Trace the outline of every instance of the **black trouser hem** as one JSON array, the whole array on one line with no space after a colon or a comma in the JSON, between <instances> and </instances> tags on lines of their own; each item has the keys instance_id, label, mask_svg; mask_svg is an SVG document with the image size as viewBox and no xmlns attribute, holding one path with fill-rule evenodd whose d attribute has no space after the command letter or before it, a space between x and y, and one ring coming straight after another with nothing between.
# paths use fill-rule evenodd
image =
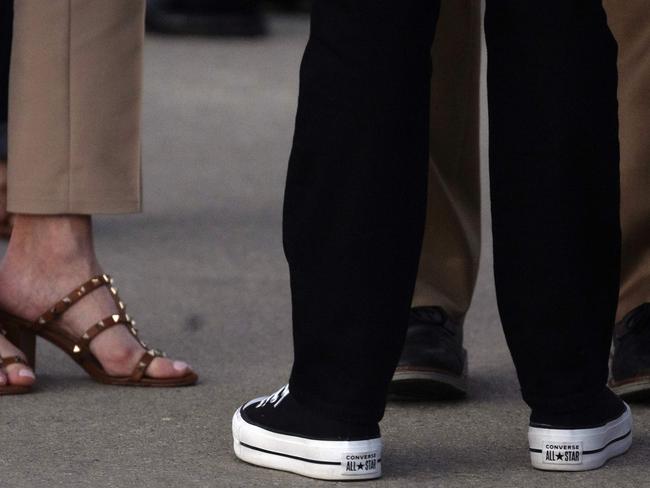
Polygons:
<instances>
[{"instance_id":1,"label":"black trouser hem","mask_svg":"<svg viewBox=\"0 0 650 488\"><path fill-rule=\"evenodd\" d=\"M612 394L607 387L603 385L601 387L583 391L573 394L553 397L530 394L522 390L522 395L526 403L534 410L538 410L543 412L556 414L576 412L593 407L608 399Z\"/></svg>"}]
</instances>

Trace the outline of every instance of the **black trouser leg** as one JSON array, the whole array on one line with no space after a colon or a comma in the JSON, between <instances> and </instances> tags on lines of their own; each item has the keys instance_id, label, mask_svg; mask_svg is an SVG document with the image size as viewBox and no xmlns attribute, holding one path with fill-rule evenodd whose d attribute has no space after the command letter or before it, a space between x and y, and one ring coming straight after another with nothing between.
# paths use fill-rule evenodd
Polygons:
<instances>
[{"instance_id":1,"label":"black trouser leg","mask_svg":"<svg viewBox=\"0 0 650 488\"><path fill-rule=\"evenodd\" d=\"M426 197L430 71L430 52L438 11L438 1L405 0L400 2L382 0L317 0L313 7L310 37L301 66L301 84L293 148L288 173L284 212L284 246L290 269L293 306L295 361L289 387L297 400L338 418L377 421L383 414L386 391L403 343L421 245Z\"/></svg>"},{"instance_id":2,"label":"black trouser leg","mask_svg":"<svg viewBox=\"0 0 650 488\"><path fill-rule=\"evenodd\" d=\"M608 29L600 0L551 0L543 2L526 2L518 0L488 0L486 18L490 127L490 158L495 268L498 300L502 321L526 402L534 409L553 411L579 410L592 402L605 389L609 348L617 303L620 254L616 44Z\"/></svg>"},{"instance_id":3,"label":"black trouser leg","mask_svg":"<svg viewBox=\"0 0 650 488\"><path fill-rule=\"evenodd\" d=\"M0 160L6 160L7 154L7 128L9 71L12 39L13 13L13 0L0 0Z\"/></svg>"}]
</instances>

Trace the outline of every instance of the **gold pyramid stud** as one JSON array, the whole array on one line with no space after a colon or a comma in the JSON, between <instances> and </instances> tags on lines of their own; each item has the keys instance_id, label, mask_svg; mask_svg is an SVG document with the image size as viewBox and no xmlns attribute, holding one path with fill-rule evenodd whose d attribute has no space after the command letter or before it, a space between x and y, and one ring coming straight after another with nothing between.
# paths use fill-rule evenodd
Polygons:
<instances>
[{"instance_id":1,"label":"gold pyramid stud","mask_svg":"<svg viewBox=\"0 0 650 488\"><path fill-rule=\"evenodd\" d=\"M100 320L96 325L101 328L103 328L105 325L103 320Z\"/></svg>"},{"instance_id":2,"label":"gold pyramid stud","mask_svg":"<svg viewBox=\"0 0 650 488\"><path fill-rule=\"evenodd\" d=\"M118 323L119 319L120 319L120 315L119 314L115 314L111 316L112 319L114 323Z\"/></svg>"},{"instance_id":3,"label":"gold pyramid stud","mask_svg":"<svg viewBox=\"0 0 650 488\"><path fill-rule=\"evenodd\" d=\"M103 273L102 278L105 283L109 283L110 281L109 277L105 274L104 275Z\"/></svg>"},{"instance_id":4,"label":"gold pyramid stud","mask_svg":"<svg viewBox=\"0 0 650 488\"><path fill-rule=\"evenodd\" d=\"M95 285L100 283L100 280L98 278L94 278L90 281L93 282L91 283Z\"/></svg>"},{"instance_id":5,"label":"gold pyramid stud","mask_svg":"<svg viewBox=\"0 0 650 488\"><path fill-rule=\"evenodd\" d=\"M42 325L46 323L46 321L43 317L39 317L38 322L41 326Z\"/></svg>"},{"instance_id":6,"label":"gold pyramid stud","mask_svg":"<svg viewBox=\"0 0 650 488\"><path fill-rule=\"evenodd\" d=\"M121 310L124 310L125 308L125 306L123 302L119 300L118 305Z\"/></svg>"},{"instance_id":7,"label":"gold pyramid stud","mask_svg":"<svg viewBox=\"0 0 650 488\"><path fill-rule=\"evenodd\" d=\"M113 295L117 295L117 289L113 287L110 287L110 291Z\"/></svg>"},{"instance_id":8,"label":"gold pyramid stud","mask_svg":"<svg viewBox=\"0 0 650 488\"><path fill-rule=\"evenodd\" d=\"M66 297L62 299L62 302L66 304L70 304L71 303L71 299L68 297Z\"/></svg>"},{"instance_id":9,"label":"gold pyramid stud","mask_svg":"<svg viewBox=\"0 0 650 488\"><path fill-rule=\"evenodd\" d=\"M77 345L75 345L73 349L73 353L77 354L81 352L81 348Z\"/></svg>"},{"instance_id":10,"label":"gold pyramid stud","mask_svg":"<svg viewBox=\"0 0 650 488\"><path fill-rule=\"evenodd\" d=\"M85 332L82 336L82 339L87 340L89 339L89 335L86 333Z\"/></svg>"}]
</instances>

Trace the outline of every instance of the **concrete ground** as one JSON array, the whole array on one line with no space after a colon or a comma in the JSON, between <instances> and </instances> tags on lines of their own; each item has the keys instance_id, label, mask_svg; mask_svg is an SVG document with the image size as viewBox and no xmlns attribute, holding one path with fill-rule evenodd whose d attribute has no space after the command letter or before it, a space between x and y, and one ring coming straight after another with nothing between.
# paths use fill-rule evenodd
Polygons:
<instances>
[{"instance_id":1,"label":"concrete ground","mask_svg":"<svg viewBox=\"0 0 650 488\"><path fill-rule=\"evenodd\" d=\"M114 276L147 341L189 361L203 375L199 386L181 389L128 389L95 384L61 353L40 342L38 390L32 395L0 398L0 488L82 487L269 487L335 486L284 473L252 467L236 460L231 449L230 419L235 408L249 398L274 391L286 381L292 357L287 266L281 248L281 199L295 111L298 65L308 30L306 18L276 17L270 38L255 40L220 40L149 37L146 52L144 161L146 213L137 216L96 219L97 243L104 265ZM572 475L535 472L529 465L526 435L527 409L518 396L518 387L500 327L494 299L486 206L486 236L483 264L474 303L467 322L467 345L470 357L471 395L460 403L390 403L382 427L386 445L384 479L363 486L517 487L528 486L648 486L650 410L644 405L633 406L637 424L633 451L598 471Z\"/></svg>"}]
</instances>

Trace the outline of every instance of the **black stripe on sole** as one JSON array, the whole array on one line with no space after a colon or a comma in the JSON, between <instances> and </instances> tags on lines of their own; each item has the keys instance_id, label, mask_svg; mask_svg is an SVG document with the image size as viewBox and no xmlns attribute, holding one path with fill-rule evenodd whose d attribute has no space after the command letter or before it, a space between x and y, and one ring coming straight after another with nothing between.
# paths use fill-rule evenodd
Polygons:
<instances>
[{"instance_id":1,"label":"black stripe on sole","mask_svg":"<svg viewBox=\"0 0 650 488\"><path fill-rule=\"evenodd\" d=\"M240 445L257 451L269 454L285 457L310 463L324 465L332 465L339 466L342 464L339 462L333 462L314 460L277 452L272 451L253 446L242 442L240 442Z\"/></svg>"},{"instance_id":2,"label":"black stripe on sole","mask_svg":"<svg viewBox=\"0 0 650 488\"><path fill-rule=\"evenodd\" d=\"M631 435L631 430L625 434L611 441L601 448L595 450L585 451L582 452L583 455L594 454L601 452L611 445L624 439ZM537 449L529 448L529 452L537 453L541 454L543 450Z\"/></svg>"},{"instance_id":3,"label":"black stripe on sole","mask_svg":"<svg viewBox=\"0 0 650 488\"><path fill-rule=\"evenodd\" d=\"M291 455L268 450L250 445L243 442L238 442L243 446L250 449L265 453L279 456L302 461L314 464L325 465L341 466L343 464L339 462L334 462L314 460ZM381 458L376 462L381 463Z\"/></svg>"}]
</instances>

